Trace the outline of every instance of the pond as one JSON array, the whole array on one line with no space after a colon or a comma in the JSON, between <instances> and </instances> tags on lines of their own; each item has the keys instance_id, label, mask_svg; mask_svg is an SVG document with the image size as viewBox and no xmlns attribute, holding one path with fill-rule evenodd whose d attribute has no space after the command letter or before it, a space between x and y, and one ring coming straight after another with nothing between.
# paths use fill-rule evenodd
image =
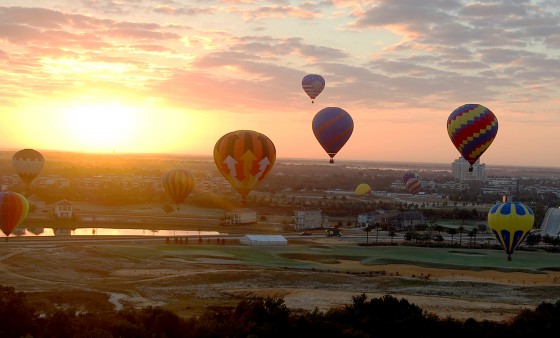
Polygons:
<instances>
[{"instance_id":1,"label":"pond","mask_svg":"<svg viewBox=\"0 0 560 338\"><path fill-rule=\"evenodd\" d=\"M153 236L176 237L190 237L207 236L228 235L215 231L200 231L184 230L162 229L158 230L146 229L138 229L130 228L130 229L102 227L68 229L62 228L40 227L34 227L20 228L18 227L13 230L9 237L38 237L61 236ZM0 231L0 237L8 237L1 233Z\"/></svg>"}]
</instances>

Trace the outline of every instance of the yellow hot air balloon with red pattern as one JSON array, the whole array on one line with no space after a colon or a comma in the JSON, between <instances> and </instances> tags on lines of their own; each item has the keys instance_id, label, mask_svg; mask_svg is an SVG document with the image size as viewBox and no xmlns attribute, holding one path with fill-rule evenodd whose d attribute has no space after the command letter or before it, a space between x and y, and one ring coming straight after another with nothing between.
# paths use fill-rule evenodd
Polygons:
<instances>
[{"instance_id":1,"label":"yellow hot air balloon with red pattern","mask_svg":"<svg viewBox=\"0 0 560 338\"><path fill-rule=\"evenodd\" d=\"M179 204L184 202L186 198L190 193L193 189L195 181L192 175L188 170L184 169L170 169L162 178L162 183L164 188L166 192L176 204L179 209Z\"/></svg>"},{"instance_id":2,"label":"yellow hot air balloon with red pattern","mask_svg":"<svg viewBox=\"0 0 560 338\"><path fill-rule=\"evenodd\" d=\"M250 130L237 130L223 135L216 143L213 151L215 164L220 172L237 192L241 195L241 205L246 205L246 196L265 179L273 167L276 159L276 149L272 141L265 134Z\"/></svg>"}]
</instances>

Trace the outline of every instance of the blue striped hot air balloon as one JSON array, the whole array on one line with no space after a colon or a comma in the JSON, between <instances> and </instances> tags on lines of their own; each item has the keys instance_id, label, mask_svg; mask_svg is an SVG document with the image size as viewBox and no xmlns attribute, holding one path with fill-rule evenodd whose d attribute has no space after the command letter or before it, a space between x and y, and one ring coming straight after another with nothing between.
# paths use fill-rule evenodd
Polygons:
<instances>
[{"instance_id":1,"label":"blue striped hot air balloon","mask_svg":"<svg viewBox=\"0 0 560 338\"><path fill-rule=\"evenodd\" d=\"M302 80L302 87L307 94L312 100L312 104L314 102L313 100L322 92L325 86L325 81L323 77L319 75L315 74L309 74L304 76Z\"/></svg>"},{"instance_id":2,"label":"blue striped hot air balloon","mask_svg":"<svg viewBox=\"0 0 560 338\"><path fill-rule=\"evenodd\" d=\"M334 163L333 158L346 143L352 134L354 126L353 120L349 113L338 107L326 107L318 112L314 117L312 123L312 130L317 140L330 157L330 163Z\"/></svg>"},{"instance_id":3,"label":"blue striped hot air balloon","mask_svg":"<svg viewBox=\"0 0 560 338\"><path fill-rule=\"evenodd\" d=\"M447 128L448 134L452 142L463 158L469 162L470 166L469 171L472 171L472 166L490 146L497 135L498 127L498 121L495 115L487 108L479 104L466 104L459 107L452 112L448 118L447 123Z\"/></svg>"},{"instance_id":4,"label":"blue striped hot air balloon","mask_svg":"<svg viewBox=\"0 0 560 338\"><path fill-rule=\"evenodd\" d=\"M529 207L522 203L518 202L499 202L492 207L488 214L488 224L492 231L496 239L502 245L508 256L508 260L511 260L511 256L516 248L522 243L526 236L532 228L534 223L534 213Z\"/></svg>"}]
</instances>

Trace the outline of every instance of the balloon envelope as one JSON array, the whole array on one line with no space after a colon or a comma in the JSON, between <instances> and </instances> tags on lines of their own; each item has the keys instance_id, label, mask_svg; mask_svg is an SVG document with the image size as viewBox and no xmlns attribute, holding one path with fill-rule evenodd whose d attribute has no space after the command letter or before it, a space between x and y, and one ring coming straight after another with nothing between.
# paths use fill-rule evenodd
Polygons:
<instances>
[{"instance_id":1,"label":"balloon envelope","mask_svg":"<svg viewBox=\"0 0 560 338\"><path fill-rule=\"evenodd\" d=\"M410 179L416 177L416 174L415 174L411 172L406 172L403 176L402 181L405 186L406 184L406 182Z\"/></svg>"},{"instance_id":2,"label":"balloon envelope","mask_svg":"<svg viewBox=\"0 0 560 338\"><path fill-rule=\"evenodd\" d=\"M326 107L318 112L314 117L312 123L312 130L317 140L330 157L330 162L333 163L333 158L346 143L352 134L354 126L353 120L349 113L338 107Z\"/></svg>"},{"instance_id":3,"label":"balloon envelope","mask_svg":"<svg viewBox=\"0 0 560 338\"><path fill-rule=\"evenodd\" d=\"M358 185L355 190L355 194L358 196L367 195L365 194L370 194L372 190L370 186L369 185L365 183L362 183Z\"/></svg>"},{"instance_id":4,"label":"balloon envelope","mask_svg":"<svg viewBox=\"0 0 560 338\"><path fill-rule=\"evenodd\" d=\"M413 194L413 195L419 192L421 188L421 182L419 178L413 177L408 180L405 185L405 189Z\"/></svg>"},{"instance_id":5,"label":"balloon envelope","mask_svg":"<svg viewBox=\"0 0 560 338\"><path fill-rule=\"evenodd\" d=\"M315 74L307 74L302 80L302 86L304 90L307 94L312 100L316 98L323 90L325 86L325 81L323 77L319 75Z\"/></svg>"},{"instance_id":6,"label":"balloon envelope","mask_svg":"<svg viewBox=\"0 0 560 338\"><path fill-rule=\"evenodd\" d=\"M508 260L511 260L511 256L516 248L521 243L532 228L534 223L534 213L529 207L522 203L516 202L501 202L494 205L490 210L488 214L488 224L498 242L502 245L508 256Z\"/></svg>"},{"instance_id":7,"label":"balloon envelope","mask_svg":"<svg viewBox=\"0 0 560 338\"><path fill-rule=\"evenodd\" d=\"M173 201L178 205L183 202L193 189L195 183L194 179L192 175L188 170L182 169L170 169L162 178L162 183L166 192Z\"/></svg>"},{"instance_id":8,"label":"balloon envelope","mask_svg":"<svg viewBox=\"0 0 560 338\"><path fill-rule=\"evenodd\" d=\"M487 108L479 104L466 104L459 107L452 112L448 118L447 123L447 128L448 134L453 144L463 157L472 166L489 147L497 135L498 127L498 122L496 116Z\"/></svg>"},{"instance_id":9,"label":"balloon envelope","mask_svg":"<svg viewBox=\"0 0 560 338\"><path fill-rule=\"evenodd\" d=\"M276 157L276 150L272 141L265 135L255 131L249 130L238 130L223 135L216 143L214 149L214 160L217 167L220 172L237 192L241 195L242 199L241 204L245 205L245 198L258 184L264 180L274 165Z\"/></svg>"},{"instance_id":10,"label":"balloon envelope","mask_svg":"<svg viewBox=\"0 0 560 338\"><path fill-rule=\"evenodd\" d=\"M12 232L27 216L29 209L29 205L27 199L21 194L13 192L0 192L0 228L5 235L9 236Z\"/></svg>"},{"instance_id":11,"label":"balloon envelope","mask_svg":"<svg viewBox=\"0 0 560 338\"><path fill-rule=\"evenodd\" d=\"M39 174L42 170L44 166L44 158L41 153L33 149L22 149L14 154L12 160L12 165L16 173L28 188L32 182Z\"/></svg>"}]
</instances>

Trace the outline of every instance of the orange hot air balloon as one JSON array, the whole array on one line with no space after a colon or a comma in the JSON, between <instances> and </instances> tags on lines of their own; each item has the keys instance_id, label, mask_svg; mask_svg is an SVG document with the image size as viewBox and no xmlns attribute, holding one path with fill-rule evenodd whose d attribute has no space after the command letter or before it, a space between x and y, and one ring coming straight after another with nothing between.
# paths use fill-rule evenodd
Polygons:
<instances>
[{"instance_id":1,"label":"orange hot air balloon","mask_svg":"<svg viewBox=\"0 0 560 338\"><path fill-rule=\"evenodd\" d=\"M217 167L220 172L237 192L241 195L241 204L246 205L246 196L261 182L262 182L271 170L275 162L276 156L276 150L272 141L265 135L255 131L249 130L238 130L223 135L216 143L214 149L214 160Z\"/></svg>"},{"instance_id":2,"label":"orange hot air balloon","mask_svg":"<svg viewBox=\"0 0 560 338\"><path fill-rule=\"evenodd\" d=\"M183 169L170 169L162 178L162 183L166 192L176 204L178 209L180 203L183 203L192 190L194 186L195 182L193 177L191 173L187 170Z\"/></svg>"},{"instance_id":3,"label":"orange hot air balloon","mask_svg":"<svg viewBox=\"0 0 560 338\"><path fill-rule=\"evenodd\" d=\"M0 192L0 228L5 235L9 236L12 232L27 216L29 209L29 205L27 199L21 194L13 192Z\"/></svg>"}]
</instances>

